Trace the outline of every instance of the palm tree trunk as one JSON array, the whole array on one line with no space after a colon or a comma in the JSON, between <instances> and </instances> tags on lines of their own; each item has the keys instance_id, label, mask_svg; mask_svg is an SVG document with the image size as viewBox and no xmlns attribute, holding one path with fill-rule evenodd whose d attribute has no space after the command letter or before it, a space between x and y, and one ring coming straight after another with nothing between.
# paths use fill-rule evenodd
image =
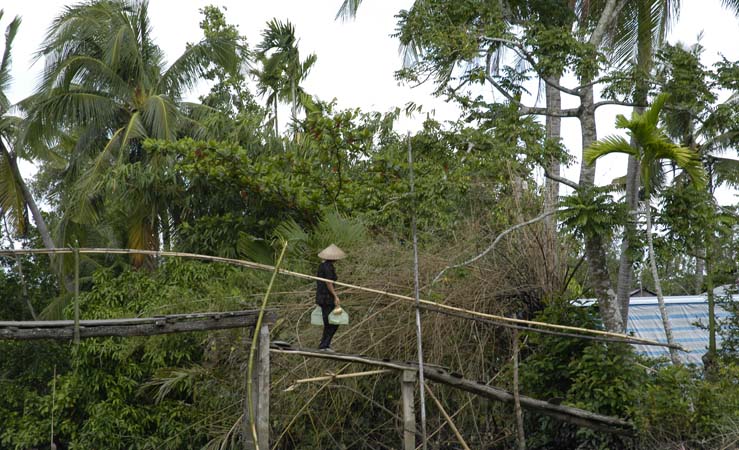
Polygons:
<instances>
[{"instance_id":1,"label":"palm tree trunk","mask_svg":"<svg viewBox=\"0 0 739 450\"><path fill-rule=\"evenodd\" d=\"M279 136L278 119L278 106L276 94L275 95L275 99L273 103L274 122L275 132L275 137Z\"/></svg>"},{"instance_id":2,"label":"palm tree trunk","mask_svg":"<svg viewBox=\"0 0 739 450\"><path fill-rule=\"evenodd\" d=\"M672 332L671 323L666 309L659 276L657 270L656 259L653 246L653 242L651 216L651 207L648 199L645 206L648 248L649 252L650 265L654 282L655 291L657 295L659 309L665 332L667 343L671 345L675 345L675 341ZM672 363L677 366L681 364L676 349L671 347L669 350Z\"/></svg>"},{"instance_id":3,"label":"palm tree trunk","mask_svg":"<svg viewBox=\"0 0 739 450\"><path fill-rule=\"evenodd\" d=\"M706 269L706 258L707 256L705 248L701 248L696 252L695 263L695 276L693 292L694 295L699 295L703 292L704 273Z\"/></svg>"},{"instance_id":4,"label":"palm tree trunk","mask_svg":"<svg viewBox=\"0 0 739 450\"><path fill-rule=\"evenodd\" d=\"M630 251L631 247L630 236L634 236L636 229L636 223L638 204L638 193L640 185L639 174L639 162L629 154L627 167L626 190L626 201L630 216L634 217L634 223L627 221L624 231L621 248L617 286L617 293L625 329L628 321L629 305L631 287L633 274L633 259ZM638 20L637 25L637 50L636 55L637 77L634 95L634 101L639 105L646 105L648 100L649 86L648 81L654 59L654 36L652 32L652 9L649 2L638 0L637 5ZM645 106L634 106L634 113L643 114ZM636 145L632 137L631 146Z\"/></svg>"},{"instance_id":5,"label":"palm tree trunk","mask_svg":"<svg viewBox=\"0 0 739 450\"><path fill-rule=\"evenodd\" d=\"M293 118L293 120L296 120L297 114L297 101L296 84L294 79L291 83L291 95L292 111L291 111Z\"/></svg>"},{"instance_id":6,"label":"palm tree trunk","mask_svg":"<svg viewBox=\"0 0 739 450\"><path fill-rule=\"evenodd\" d=\"M626 180L626 201L629 214L629 219L625 225L623 238L621 242L619 268L617 280L617 297L621 310L621 316L624 323L624 329L626 329L628 320L629 309L630 293L632 287L633 271L633 259L630 252L631 244L630 237L635 235L638 212L639 166L638 162L634 157L630 155L628 161Z\"/></svg>"}]
</instances>

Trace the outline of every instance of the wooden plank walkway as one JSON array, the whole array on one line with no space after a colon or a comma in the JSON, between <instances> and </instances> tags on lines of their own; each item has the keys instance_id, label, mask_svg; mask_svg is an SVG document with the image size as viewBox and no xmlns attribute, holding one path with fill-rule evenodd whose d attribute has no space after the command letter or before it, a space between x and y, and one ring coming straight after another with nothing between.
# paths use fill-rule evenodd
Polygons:
<instances>
[{"instance_id":1,"label":"wooden plank walkway","mask_svg":"<svg viewBox=\"0 0 739 450\"><path fill-rule=\"evenodd\" d=\"M242 311L213 312L167 315L143 318L108 319L104 320L80 320L78 325L80 338L111 336L127 337L132 336L145 336L186 332L214 330L255 326L258 314L258 310L246 310ZM0 339L26 340L45 339L73 339L75 329L75 321L71 320L55 321L0 321ZM277 316L274 311L265 311L264 324L272 324Z\"/></svg>"}]
</instances>

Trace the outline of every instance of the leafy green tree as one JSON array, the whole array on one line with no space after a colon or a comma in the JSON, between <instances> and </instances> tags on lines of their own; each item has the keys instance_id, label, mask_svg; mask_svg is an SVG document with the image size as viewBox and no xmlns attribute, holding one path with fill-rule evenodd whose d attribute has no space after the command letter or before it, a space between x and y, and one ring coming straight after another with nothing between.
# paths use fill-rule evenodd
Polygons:
<instances>
[{"instance_id":1,"label":"leafy green tree","mask_svg":"<svg viewBox=\"0 0 739 450\"><path fill-rule=\"evenodd\" d=\"M681 147L671 142L659 127L659 114L667 99L667 95L660 95L655 100L652 106L642 114L633 113L631 120L621 115L617 116L616 128L627 129L636 146L631 146L623 137L611 136L595 143L585 152L586 161L591 162L610 153L625 153L634 156L639 163L641 178L645 193L645 211L650 262L661 315L668 344L675 344L669 319L665 306L657 268L653 245L651 203L653 192L652 173L655 169L655 163L665 160L672 162L686 173L697 187L705 184L705 174L697 154L688 148ZM669 348L673 364L680 364L676 349Z\"/></svg>"},{"instance_id":2,"label":"leafy green tree","mask_svg":"<svg viewBox=\"0 0 739 450\"><path fill-rule=\"evenodd\" d=\"M704 289L704 269L706 273L705 282L709 307L709 350L705 361L714 361L716 353L716 328L713 287L723 272L731 271L722 260L720 248L724 248L727 235L731 234L727 229L733 222L731 212L718 206L714 191L722 185L737 187L735 174L739 172L739 165L734 159L722 157L725 152L736 147L739 116L733 107L734 100L731 95L725 102L717 103L717 90L724 87L732 89L732 79L736 80L735 64L721 62L712 70L706 69L700 61L703 48L699 43L691 46L678 45L666 47L658 53L657 81L670 96L664 117L666 131L670 137L699 153L708 174L708 182L704 191L697 191L692 187L678 185L670 197L665 199L665 213L662 219L673 227L677 236L683 239L688 251L695 259L695 291L700 294ZM687 200L693 204L688 208L682 207Z\"/></svg>"},{"instance_id":3,"label":"leafy green tree","mask_svg":"<svg viewBox=\"0 0 739 450\"><path fill-rule=\"evenodd\" d=\"M74 184L75 194L67 208L83 221L96 222L105 198L130 196L118 204L128 209L121 215L130 219L121 225L126 231L126 244L133 248L155 249L159 247L159 236L166 214L144 193L109 184L111 170L124 170L127 164L148 162L141 145L144 139L153 138L171 141L183 134L202 134L204 129L191 113L201 107L182 102L182 95L207 73L212 64L220 65L233 72L238 61L236 51L240 43L232 35L216 34L190 46L169 66L165 65L163 51L153 42L147 2L131 2L115 0L84 3L68 7L54 20L38 54L48 60L38 92L22 103L29 114L24 139L30 143L60 139L60 133L74 132L77 138L72 155L82 169Z\"/></svg>"},{"instance_id":4,"label":"leafy green tree","mask_svg":"<svg viewBox=\"0 0 739 450\"><path fill-rule=\"evenodd\" d=\"M607 43L612 48L611 56L617 67L625 68L633 82L631 87L635 113L642 113L648 102L650 81L655 77L653 71L659 50L664 44L666 34L680 13L680 2L671 0L640 0L626 3L607 37ZM633 269L633 256L636 252L630 241L635 241L633 221L625 222L624 235L622 239L617 288L617 294L624 319L628 318L629 293L632 287ZM639 177L638 162L629 155L626 178L626 201L634 215L638 206ZM738 3L726 1L722 3L735 14L739 13Z\"/></svg>"}]
</instances>

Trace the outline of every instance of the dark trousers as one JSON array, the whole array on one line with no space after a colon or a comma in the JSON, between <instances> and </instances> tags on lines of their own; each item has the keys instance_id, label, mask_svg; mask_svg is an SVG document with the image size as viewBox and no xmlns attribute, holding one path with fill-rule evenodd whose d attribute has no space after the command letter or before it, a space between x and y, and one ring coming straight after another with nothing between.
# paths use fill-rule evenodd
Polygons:
<instances>
[{"instance_id":1,"label":"dark trousers","mask_svg":"<svg viewBox=\"0 0 739 450\"><path fill-rule=\"evenodd\" d=\"M334 303L328 305L320 305L322 312L323 323L324 325L322 337L319 345L319 349L329 348L331 344L331 341L338 328L338 325L334 325L329 323L329 315L335 307Z\"/></svg>"}]
</instances>

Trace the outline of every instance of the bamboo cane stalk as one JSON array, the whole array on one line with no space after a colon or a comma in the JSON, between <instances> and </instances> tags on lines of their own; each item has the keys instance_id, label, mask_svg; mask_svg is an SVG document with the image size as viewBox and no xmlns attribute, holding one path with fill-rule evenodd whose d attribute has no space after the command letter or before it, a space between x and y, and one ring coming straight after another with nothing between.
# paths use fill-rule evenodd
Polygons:
<instances>
[{"instance_id":1,"label":"bamboo cane stalk","mask_svg":"<svg viewBox=\"0 0 739 450\"><path fill-rule=\"evenodd\" d=\"M344 379L351 378L381 374L393 372L392 370L386 369L382 369L380 370L375 370L369 371L357 372L346 374L332 374L323 376L301 379L296 380L292 385L298 384L314 382L319 381L325 381L337 379Z\"/></svg>"},{"instance_id":2,"label":"bamboo cane stalk","mask_svg":"<svg viewBox=\"0 0 739 450\"><path fill-rule=\"evenodd\" d=\"M674 348L684 351L680 346L639 338L624 334L592 329L511 318L447 305L427 300L419 299L420 304L429 305L441 309L494 320L500 322L500 326L509 326L506 324L515 324L575 332L601 336L608 336L620 339L627 343ZM127 249L97 248L78 248L80 254L117 254L126 255L139 254L155 256L178 257L231 264L238 266L269 271L276 270L274 266L236 259L180 252ZM386 291L360 286L283 269L276 269L280 274L311 280L331 282L335 285L408 301L415 302L415 298ZM36 249L0 250L0 255L23 254L71 254L74 250L67 248L57 248L53 249ZM530 328L529 331L538 332L537 328Z\"/></svg>"},{"instance_id":3,"label":"bamboo cane stalk","mask_svg":"<svg viewBox=\"0 0 739 450\"><path fill-rule=\"evenodd\" d=\"M459 442L465 450L471 450L458 429L447 412L446 411L441 403L428 386L427 384L423 384L426 390L439 409L442 414L457 438Z\"/></svg>"},{"instance_id":4,"label":"bamboo cane stalk","mask_svg":"<svg viewBox=\"0 0 739 450\"><path fill-rule=\"evenodd\" d=\"M264 313L270 293L289 242L285 241L282 249L276 264L266 292L261 305L255 328L254 328L247 369L247 399L251 432L254 442L255 450L259 450L259 445L257 433L254 407L253 402L253 381L252 379L254 355L256 351L259 334Z\"/></svg>"},{"instance_id":5,"label":"bamboo cane stalk","mask_svg":"<svg viewBox=\"0 0 739 450\"><path fill-rule=\"evenodd\" d=\"M518 330L514 329L512 330L513 362L513 384L514 406L516 421L516 425L518 441L518 450L526 450L526 444L522 410L520 400L519 377L519 343Z\"/></svg>"},{"instance_id":6,"label":"bamboo cane stalk","mask_svg":"<svg viewBox=\"0 0 739 450\"><path fill-rule=\"evenodd\" d=\"M408 153L410 193L412 203L411 212L412 210L411 222L413 246L414 288L415 315L417 348L419 387L419 394L421 425L421 437L424 450L427 448L426 419L426 414L424 388L425 384L424 375L424 364L422 341L422 332L420 310L419 278L418 257L418 250L415 206L413 168L412 150L410 138L410 133L408 133Z\"/></svg>"}]
</instances>

